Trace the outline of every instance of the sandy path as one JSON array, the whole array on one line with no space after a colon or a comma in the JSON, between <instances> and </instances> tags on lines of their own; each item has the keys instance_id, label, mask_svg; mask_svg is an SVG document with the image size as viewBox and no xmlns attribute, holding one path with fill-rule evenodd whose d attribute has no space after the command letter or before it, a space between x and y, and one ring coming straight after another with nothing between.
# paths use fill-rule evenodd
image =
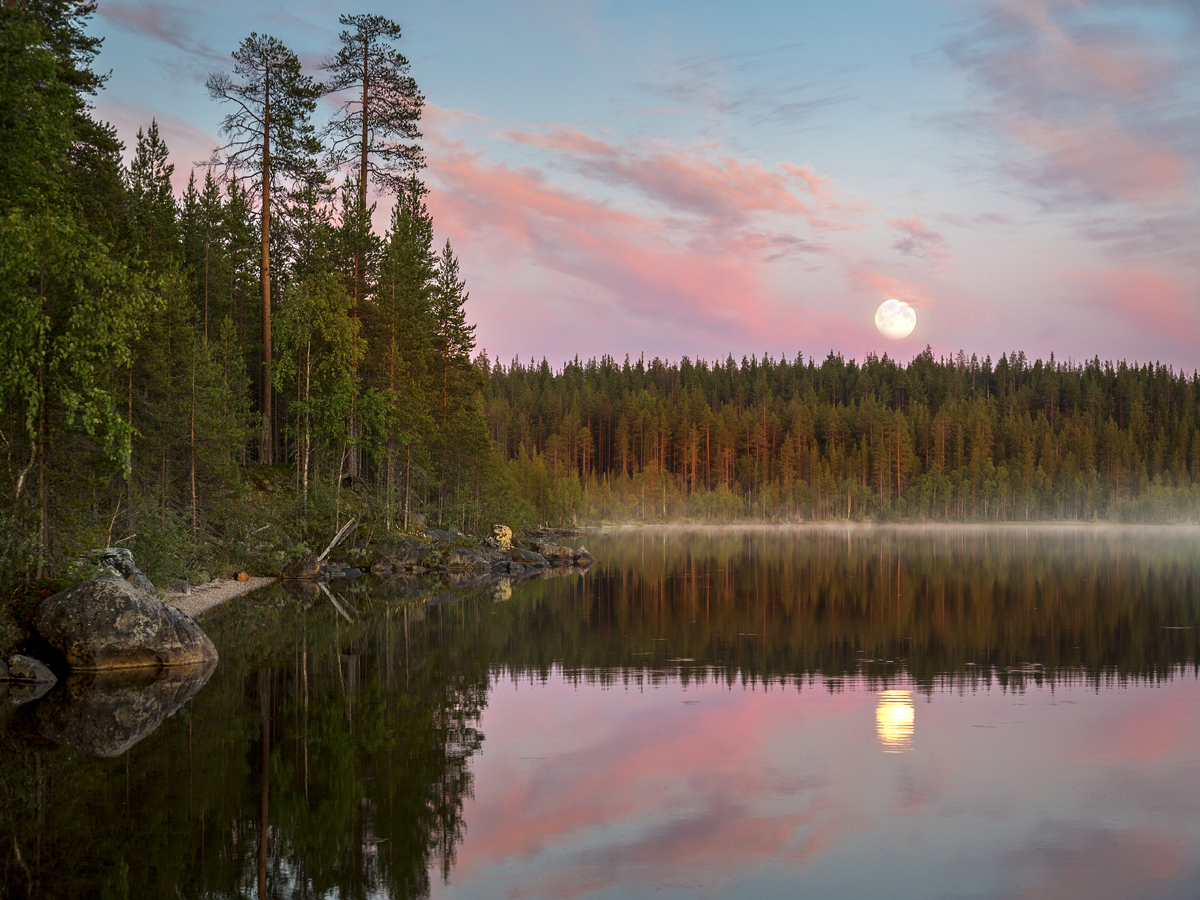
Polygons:
<instances>
[{"instance_id":1,"label":"sandy path","mask_svg":"<svg viewBox=\"0 0 1200 900\"><path fill-rule=\"evenodd\" d=\"M193 586L189 594L172 593L168 592L162 595L163 602L176 608L193 618L206 611L229 600L270 584L278 579L272 577L251 577L246 582L240 582L232 578L218 579L203 585Z\"/></svg>"}]
</instances>

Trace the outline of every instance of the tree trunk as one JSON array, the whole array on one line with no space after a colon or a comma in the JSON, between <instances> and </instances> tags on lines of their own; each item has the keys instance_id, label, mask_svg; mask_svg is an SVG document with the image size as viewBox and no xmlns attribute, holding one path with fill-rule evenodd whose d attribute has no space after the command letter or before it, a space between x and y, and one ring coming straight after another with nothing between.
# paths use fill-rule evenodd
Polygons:
<instances>
[{"instance_id":1,"label":"tree trunk","mask_svg":"<svg viewBox=\"0 0 1200 900\"><path fill-rule=\"evenodd\" d=\"M274 462L273 445L272 388L271 371L272 353L271 330L270 254L270 180L271 176L270 143L270 84L269 69L266 75L263 139L261 258L261 326L263 349L261 412L262 420L262 431L260 445L260 463L270 465Z\"/></svg>"}]
</instances>

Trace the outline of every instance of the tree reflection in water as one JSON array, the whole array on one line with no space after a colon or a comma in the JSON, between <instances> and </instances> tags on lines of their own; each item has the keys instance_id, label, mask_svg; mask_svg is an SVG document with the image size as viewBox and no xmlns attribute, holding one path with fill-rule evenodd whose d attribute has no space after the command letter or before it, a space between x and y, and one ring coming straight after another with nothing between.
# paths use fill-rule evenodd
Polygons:
<instances>
[{"instance_id":1,"label":"tree reflection in water","mask_svg":"<svg viewBox=\"0 0 1200 900\"><path fill-rule=\"evenodd\" d=\"M733 682L821 681L832 691L846 677L866 678L881 690L995 683L1018 690L1027 682L1167 678L1196 663L1200 625L1200 574L1193 530L975 529L748 528L728 530L623 530L586 538L601 564L586 576L522 582L506 602L484 588L423 605L366 578L337 589L345 617L324 598L269 590L210 612L203 623L222 652L222 663L206 687L155 732L114 761L88 757L51 743L38 732L34 703L9 711L0 756L0 897L417 897L429 894L432 876L450 880L464 831L463 804L472 794L471 760L484 739L477 726L492 684L511 677L544 678L559 668L571 678L608 683L669 679ZM880 740L901 749L912 737L911 701L893 703L877 722Z\"/></svg>"}]
</instances>

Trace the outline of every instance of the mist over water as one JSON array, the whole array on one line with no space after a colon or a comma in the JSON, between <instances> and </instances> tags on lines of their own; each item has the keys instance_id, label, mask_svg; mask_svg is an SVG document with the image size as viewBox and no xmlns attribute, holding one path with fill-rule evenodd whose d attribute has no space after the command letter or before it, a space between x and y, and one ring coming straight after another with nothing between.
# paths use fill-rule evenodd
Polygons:
<instances>
[{"instance_id":1,"label":"mist over water","mask_svg":"<svg viewBox=\"0 0 1200 900\"><path fill-rule=\"evenodd\" d=\"M428 581L417 598L371 578L333 585L342 613L320 595L301 602L277 587L219 607L201 621L223 653L219 669L186 706L116 760L86 756L39 733L36 703L7 709L0 760L0 849L8 857L0 897L153 896L204 897L611 897L672 896L1107 897L1194 896L1200 884L1200 681L1199 528L741 526L606 529L579 537L601 562L586 575L449 589Z\"/></svg>"}]
</instances>

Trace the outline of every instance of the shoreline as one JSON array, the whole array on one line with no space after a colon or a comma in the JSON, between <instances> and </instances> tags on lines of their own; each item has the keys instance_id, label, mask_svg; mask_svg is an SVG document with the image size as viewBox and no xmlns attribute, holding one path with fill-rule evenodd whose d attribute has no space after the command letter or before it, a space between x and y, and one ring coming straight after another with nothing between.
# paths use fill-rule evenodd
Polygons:
<instances>
[{"instance_id":1,"label":"shoreline","mask_svg":"<svg viewBox=\"0 0 1200 900\"><path fill-rule=\"evenodd\" d=\"M194 618L209 610L230 600L271 584L278 580L274 577L264 576L252 576L247 581L241 582L233 578L223 578L192 587L189 593L166 592L160 595L163 603L177 609Z\"/></svg>"}]
</instances>

